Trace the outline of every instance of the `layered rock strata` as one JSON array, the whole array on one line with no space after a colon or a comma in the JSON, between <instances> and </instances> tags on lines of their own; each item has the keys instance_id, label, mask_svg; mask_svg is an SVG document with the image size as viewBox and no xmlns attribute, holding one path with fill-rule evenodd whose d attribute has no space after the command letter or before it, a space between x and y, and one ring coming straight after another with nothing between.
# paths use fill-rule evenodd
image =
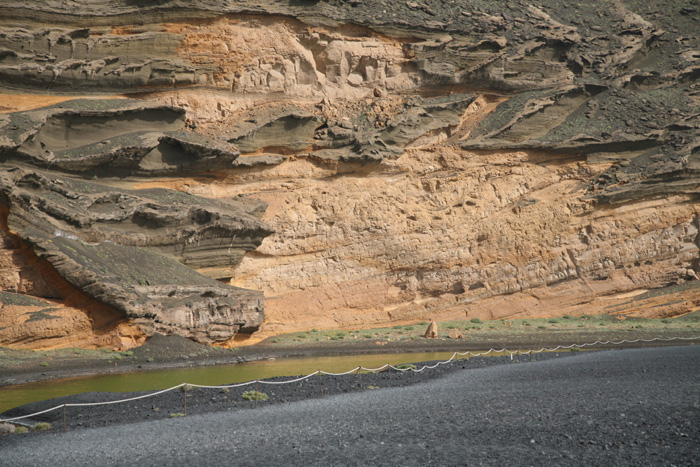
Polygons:
<instances>
[{"instance_id":1,"label":"layered rock strata","mask_svg":"<svg viewBox=\"0 0 700 467\"><path fill-rule=\"evenodd\" d=\"M31 171L5 174L10 224L29 243L33 214L12 214L25 205L52 207L38 217L53 226L61 203L48 204L43 193L54 181L28 191L28 179L70 180L44 171L58 170L108 185L104 199L73 188L81 201L67 201L75 222L94 226L101 241L119 241L124 249L147 247L215 278L264 293L267 320L262 334L309 328L360 327L393 322L470 317L491 318L604 313L672 317L700 307L698 176L700 149L698 8L664 1L647 4L626 0L610 4L584 1L564 8L560 2L424 2L352 1L273 2L264 0L132 3L99 1L85 2L5 3L0 10L0 88L13 92L123 93L132 96L103 113L106 100L59 103L45 109L0 115L0 151L8 166L32 165ZM217 203L191 198L192 207L181 210L173 200L156 200L157 213L138 223L156 188L174 189L222 202L233 197L239 207L235 215ZM215 216L237 226L210 236L198 227L179 228L183 236L161 235L180 220L215 222ZM87 246L60 243L63 256L74 247L85 259L110 253L93 250L84 230L76 234ZM94 206L100 198L112 214L122 202L119 222L106 221ZM96 282L122 284L121 280L102 278ZM54 255L36 245L39 255ZM267 224L252 222L245 212Z\"/></svg>"},{"instance_id":2,"label":"layered rock strata","mask_svg":"<svg viewBox=\"0 0 700 467\"><path fill-rule=\"evenodd\" d=\"M55 171L111 177L113 185L121 184L114 176L137 176L211 170L232 166L239 153L229 145L185 130L184 110L126 100L81 100L63 102L52 107L9 114L1 120L4 125L0 148L5 163L0 181L0 197L6 210L6 235L12 232L18 239L15 244L32 246L33 252L71 286L93 300L98 310L82 314L93 321L107 321L99 327L111 327L111 345L133 346L139 339L125 339L123 321L139 328L138 336L156 332L181 334L208 343L229 341L239 332L251 332L262 324L264 310L262 293L229 286L215 279L229 279L244 253L257 247L272 230L258 219L266 207L263 202L252 200L211 201L167 189L125 190L96 180L91 182L61 175ZM37 340L18 330L27 325L6 315L13 324L0 331L4 342L22 346ZM64 299L65 294L50 287L32 289L34 296ZM50 325L42 339L47 346L63 345L59 335L50 336ZM21 313L32 323L32 312ZM99 340L83 338L92 346ZM78 317L82 313L63 307ZM19 168L32 165L39 169Z\"/></svg>"}]
</instances>

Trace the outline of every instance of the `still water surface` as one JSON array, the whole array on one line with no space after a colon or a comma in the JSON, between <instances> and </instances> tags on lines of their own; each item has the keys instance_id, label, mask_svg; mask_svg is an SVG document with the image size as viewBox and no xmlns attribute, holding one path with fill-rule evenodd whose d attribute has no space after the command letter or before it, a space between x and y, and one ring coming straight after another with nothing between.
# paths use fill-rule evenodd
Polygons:
<instances>
[{"instance_id":1,"label":"still water surface","mask_svg":"<svg viewBox=\"0 0 700 467\"><path fill-rule=\"evenodd\" d=\"M181 383L208 385L222 385L280 376L306 375L320 369L329 372L344 372L360 366L367 368L376 368L388 363L395 365L419 361L446 360L453 356L451 352L427 352L420 353L357 355L326 357L292 358L259 361L240 364L146 371L129 373L89 376L60 379L0 388L0 413L15 407L32 402L87 392L122 392L159 390L175 386Z\"/></svg>"}]
</instances>

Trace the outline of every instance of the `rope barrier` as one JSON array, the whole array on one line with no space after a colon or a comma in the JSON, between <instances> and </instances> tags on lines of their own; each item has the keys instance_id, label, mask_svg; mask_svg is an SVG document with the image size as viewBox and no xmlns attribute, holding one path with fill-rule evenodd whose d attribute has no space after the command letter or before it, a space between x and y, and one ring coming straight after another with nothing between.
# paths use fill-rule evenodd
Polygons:
<instances>
[{"instance_id":1,"label":"rope barrier","mask_svg":"<svg viewBox=\"0 0 700 467\"><path fill-rule=\"evenodd\" d=\"M86 403L66 403L38 412L26 415L5 419L0 419L0 423L16 421L37 416L60 409L65 411L65 407L79 407L96 406L116 404L133 401L156 396L183 387L195 387L209 389L230 389L255 384L272 385L290 384L302 381L317 375L342 376L354 373L359 374L363 371L374 373L388 369L400 372L410 371L414 373L420 373L426 370L450 363L458 356L480 357L495 353L507 353L511 355L518 354L529 354L547 352L554 352L562 349L569 350L573 348L581 348L599 345L618 345L629 343L682 340L700 340L700 336L694 337L679 337L608 341L597 341L592 343L574 344L566 346L560 345L553 348L542 348L538 350L518 351L513 351L506 349L497 350L492 348L485 352L455 352L448 360L439 361L432 365L423 365L420 369L408 367L400 368L388 363L378 368L366 368L359 366L345 372L339 373L328 372L320 370L315 371L311 374L284 381L270 381L256 380L240 383L225 385L202 385L187 383L182 383L169 388L138 396L113 401Z\"/></svg>"}]
</instances>

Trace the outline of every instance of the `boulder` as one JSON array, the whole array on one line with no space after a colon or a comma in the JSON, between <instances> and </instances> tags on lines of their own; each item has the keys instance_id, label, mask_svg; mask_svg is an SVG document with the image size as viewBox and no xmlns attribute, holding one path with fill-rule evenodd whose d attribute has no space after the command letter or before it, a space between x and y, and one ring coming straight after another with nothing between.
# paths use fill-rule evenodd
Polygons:
<instances>
[{"instance_id":1,"label":"boulder","mask_svg":"<svg viewBox=\"0 0 700 467\"><path fill-rule=\"evenodd\" d=\"M14 427L16 426L10 423L0 423L0 435L5 434L11 434L15 433L16 428Z\"/></svg>"},{"instance_id":2,"label":"boulder","mask_svg":"<svg viewBox=\"0 0 700 467\"><path fill-rule=\"evenodd\" d=\"M448 332L448 337L451 339L462 339L465 337L464 336L459 330L455 329L450 329Z\"/></svg>"}]
</instances>

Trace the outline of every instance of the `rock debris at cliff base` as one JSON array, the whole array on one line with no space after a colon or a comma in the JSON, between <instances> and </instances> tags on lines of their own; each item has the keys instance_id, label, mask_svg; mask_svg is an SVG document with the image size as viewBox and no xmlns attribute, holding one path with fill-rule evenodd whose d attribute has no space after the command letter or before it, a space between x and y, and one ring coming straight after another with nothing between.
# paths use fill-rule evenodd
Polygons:
<instances>
[{"instance_id":1,"label":"rock debris at cliff base","mask_svg":"<svg viewBox=\"0 0 700 467\"><path fill-rule=\"evenodd\" d=\"M627 0L611 5L585 1L563 8L559 2L341 2L158 2L145 5L97 0L70 2L11 2L0 7L0 150L5 228L3 291L62 302L73 292L85 295L68 308L84 315L90 299L112 310L108 324L92 333L116 336L111 342L136 342L119 326L136 325L143 333L170 332L226 345L254 330L256 336L313 328L350 328L384 323L472 317L492 318L609 313L672 317L698 309L697 276L699 269L698 173L700 149L698 5ZM67 327L43 328L43 339L31 340L32 326L19 316L0 330L2 345L45 339L67 346ZM632 309L622 306L631 296L677 287L672 301ZM137 274L124 274L133 256L150 259ZM36 271L50 269L65 282L57 286Z\"/></svg>"}]
</instances>

